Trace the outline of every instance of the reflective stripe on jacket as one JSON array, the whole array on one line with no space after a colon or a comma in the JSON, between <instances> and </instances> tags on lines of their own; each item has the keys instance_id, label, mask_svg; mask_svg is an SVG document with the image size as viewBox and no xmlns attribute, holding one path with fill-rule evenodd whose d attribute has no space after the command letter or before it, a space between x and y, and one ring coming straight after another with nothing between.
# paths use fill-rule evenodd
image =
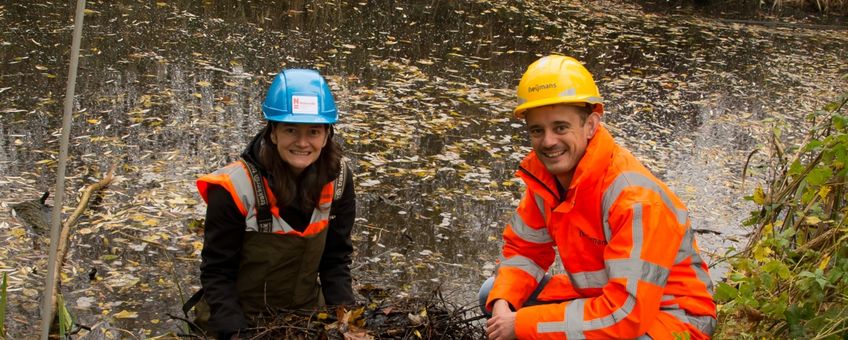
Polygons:
<instances>
[{"instance_id":1,"label":"reflective stripe on jacket","mask_svg":"<svg viewBox=\"0 0 848 340\"><path fill-rule=\"evenodd\" d=\"M636 338L647 334L656 340L681 336L696 339L709 337L715 325L715 305L712 298L712 283L705 263L700 257L684 204L626 150L618 146L605 128L600 126L575 170L565 198L560 198L554 178L533 151L524 159L518 172L527 187L514 216L505 229L503 254L487 304L490 310L495 299L504 299L517 309L516 334L520 339L543 338ZM567 273L554 276L537 298L541 301L561 302L521 308L555 259L555 248L561 258Z\"/></svg>"},{"instance_id":2,"label":"reflective stripe on jacket","mask_svg":"<svg viewBox=\"0 0 848 340\"><path fill-rule=\"evenodd\" d=\"M198 179L197 186L202 197L207 201L207 189L210 184L220 185L229 192L245 219L246 225L246 231L258 231L257 214L255 198L253 187L244 164L238 161ZM263 179L263 184L268 195L270 208L272 215L272 232L280 234L293 234L303 236L316 234L326 228L328 224L330 211L334 193L334 182L327 183L323 188L318 202L319 206L314 210L308 227L302 232L296 231L286 221L282 219L273 194L268 185L267 180Z\"/></svg>"}]
</instances>

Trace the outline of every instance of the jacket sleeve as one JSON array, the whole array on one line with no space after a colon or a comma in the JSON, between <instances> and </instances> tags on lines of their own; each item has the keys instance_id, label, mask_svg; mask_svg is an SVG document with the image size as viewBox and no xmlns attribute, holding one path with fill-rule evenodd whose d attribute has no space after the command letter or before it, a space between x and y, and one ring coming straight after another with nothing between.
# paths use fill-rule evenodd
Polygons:
<instances>
[{"instance_id":1,"label":"jacket sleeve","mask_svg":"<svg viewBox=\"0 0 848 340\"><path fill-rule=\"evenodd\" d=\"M236 283L245 228L244 218L227 190L217 185L210 185L208 192L208 204L206 216L203 248L201 254L201 283L205 291L204 297L211 310L211 316L209 322L211 330L220 334L230 333L248 327L245 317L237 297Z\"/></svg>"},{"instance_id":2,"label":"jacket sleeve","mask_svg":"<svg viewBox=\"0 0 848 340\"><path fill-rule=\"evenodd\" d=\"M342 196L332 204L326 243L319 267L319 273L322 286L322 291L327 305L349 305L355 303L352 287L352 282L350 266L353 249L351 237L351 233L356 217L356 200L354 186L351 171L345 171L346 175Z\"/></svg>"},{"instance_id":3,"label":"jacket sleeve","mask_svg":"<svg viewBox=\"0 0 848 340\"><path fill-rule=\"evenodd\" d=\"M519 310L516 316L516 335L520 338L534 339L539 338L636 338L645 334L658 315L664 288L689 223L685 207L672 194L650 182L646 187L632 186L621 189L618 197L604 202L610 202L604 222L608 243L603 255L608 281L599 297L581 298L558 304L534 306Z\"/></svg>"},{"instance_id":4,"label":"jacket sleeve","mask_svg":"<svg viewBox=\"0 0 848 340\"><path fill-rule=\"evenodd\" d=\"M554 260L555 255L553 247L554 243L548 231L543 213L539 207L543 207L542 199L527 189L524 194L515 213L503 232L504 245L502 255L498 267L494 284L486 303L487 310L491 310L496 299L504 299L515 309L521 308L543 277Z\"/></svg>"}]
</instances>

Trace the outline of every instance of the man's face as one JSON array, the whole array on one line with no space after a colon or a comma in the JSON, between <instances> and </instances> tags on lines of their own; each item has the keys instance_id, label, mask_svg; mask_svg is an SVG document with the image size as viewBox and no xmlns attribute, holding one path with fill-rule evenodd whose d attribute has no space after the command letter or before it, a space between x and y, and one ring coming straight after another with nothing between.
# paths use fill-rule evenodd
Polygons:
<instances>
[{"instance_id":1,"label":"man's face","mask_svg":"<svg viewBox=\"0 0 848 340\"><path fill-rule=\"evenodd\" d=\"M589 140L594 134L601 120L597 113L593 113L586 117L585 122L580 118L582 114L580 108L566 105L550 105L531 109L526 112L526 128L530 137L531 145L544 165L560 182L567 189L576 166L584 154Z\"/></svg>"}]
</instances>

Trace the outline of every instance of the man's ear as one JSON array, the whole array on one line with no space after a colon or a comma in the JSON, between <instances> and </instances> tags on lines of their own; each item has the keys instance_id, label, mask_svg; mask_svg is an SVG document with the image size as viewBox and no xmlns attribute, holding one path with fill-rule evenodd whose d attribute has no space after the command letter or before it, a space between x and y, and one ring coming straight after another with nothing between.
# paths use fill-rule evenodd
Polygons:
<instances>
[{"instance_id":1,"label":"man's ear","mask_svg":"<svg viewBox=\"0 0 848 340\"><path fill-rule=\"evenodd\" d=\"M586 123L583 128L587 128L586 133L589 139L591 139L597 131L600 125L600 115L596 112L592 112L586 119Z\"/></svg>"}]
</instances>

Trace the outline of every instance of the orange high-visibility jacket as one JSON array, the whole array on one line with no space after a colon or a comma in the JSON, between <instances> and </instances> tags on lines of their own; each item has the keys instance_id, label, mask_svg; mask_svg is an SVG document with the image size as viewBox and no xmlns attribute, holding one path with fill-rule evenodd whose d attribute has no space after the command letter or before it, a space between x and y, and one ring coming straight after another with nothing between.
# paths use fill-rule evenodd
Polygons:
<instances>
[{"instance_id":1,"label":"orange high-visibility jacket","mask_svg":"<svg viewBox=\"0 0 848 340\"><path fill-rule=\"evenodd\" d=\"M211 174L205 175L197 180L197 187L203 199L207 201L207 191L210 184L219 185L226 189L230 194L241 213L245 216L246 231L259 231L255 198L253 184L244 165L240 160L217 170ZM319 198L318 207L314 210L310 223L304 231L300 232L291 227L286 221L281 218L275 197L268 184L267 179L261 178L268 198L272 221L271 232L279 234L288 234L305 237L317 234L327 228L329 222L330 208L334 195L334 181L324 185Z\"/></svg>"},{"instance_id":2,"label":"orange high-visibility jacket","mask_svg":"<svg viewBox=\"0 0 848 340\"><path fill-rule=\"evenodd\" d=\"M654 339L701 339L710 337L716 322L716 306L712 298L712 284L706 263L700 257L684 204L625 149L617 145L607 130L601 125L578 164L564 198L559 197L555 178L532 151L524 160L517 174L526 184L527 189L511 222L505 228L503 253L487 303L489 311L496 299L504 299L518 310L515 322L516 335L521 339L601 338L606 339L636 338L647 334ZM537 300L558 302L521 308L555 259L555 248L561 258L567 273L553 276Z\"/></svg>"}]
</instances>

